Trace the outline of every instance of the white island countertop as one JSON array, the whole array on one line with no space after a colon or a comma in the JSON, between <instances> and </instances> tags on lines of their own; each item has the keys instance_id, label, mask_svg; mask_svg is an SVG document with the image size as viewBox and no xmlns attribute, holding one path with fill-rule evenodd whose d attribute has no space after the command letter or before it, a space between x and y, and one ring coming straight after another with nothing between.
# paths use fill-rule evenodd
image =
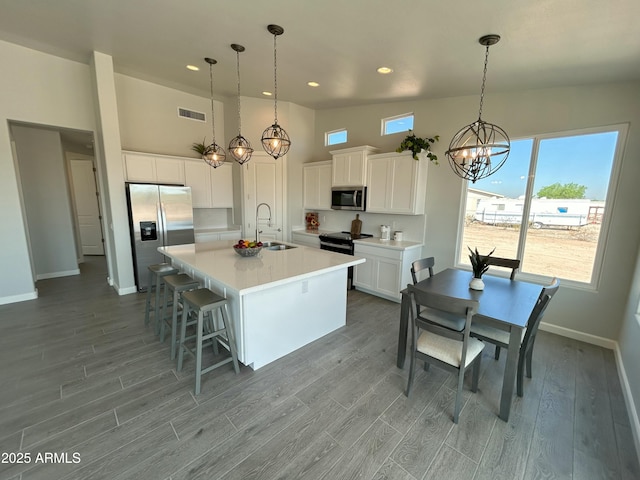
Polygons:
<instances>
[{"instance_id":1,"label":"white island countertop","mask_svg":"<svg viewBox=\"0 0 640 480\"><path fill-rule=\"evenodd\" d=\"M189 265L197 276L214 278L225 287L236 291L241 295L308 278L323 273L340 270L347 267L363 263L365 259L302 246L284 250L271 251L264 248L256 257L242 257L233 250L234 241L230 240L160 247L158 251L180 264Z\"/></svg>"},{"instance_id":2,"label":"white island countertop","mask_svg":"<svg viewBox=\"0 0 640 480\"><path fill-rule=\"evenodd\" d=\"M159 247L159 251L172 260L172 264L200 281L203 286L226 298L236 334L239 361L255 369L259 368L341 327L346 324L347 278L348 267L366 262L364 258L356 257L303 246L282 250L272 251L265 248L255 257L240 257L233 249L233 239L194 244Z\"/></svg>"}]
</instances>

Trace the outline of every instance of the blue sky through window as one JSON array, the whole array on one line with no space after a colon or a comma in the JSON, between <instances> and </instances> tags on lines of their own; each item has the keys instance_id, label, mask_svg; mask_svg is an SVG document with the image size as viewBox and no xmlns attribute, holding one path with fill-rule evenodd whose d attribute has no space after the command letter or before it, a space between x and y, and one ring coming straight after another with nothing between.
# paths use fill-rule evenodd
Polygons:
<instances>
[{"instance_id":1,"label":"blue sky through window","mask_svg":"<svg viewBox=\"0 0 640 480\"><path fill-rule=\"evenodd\" d=\"M592 200L605 200L616 147L618 131L590 134L540 140L535 182L533 191L535 195L542 187L556 183L574 183L587 186L585 197ZM524 195L525 191L533 143L533 139L512 140L510 154L504 166L494 174L473 184L469 184L469 188L474 188L514 198Z\"/></svg>"}]
</instances>

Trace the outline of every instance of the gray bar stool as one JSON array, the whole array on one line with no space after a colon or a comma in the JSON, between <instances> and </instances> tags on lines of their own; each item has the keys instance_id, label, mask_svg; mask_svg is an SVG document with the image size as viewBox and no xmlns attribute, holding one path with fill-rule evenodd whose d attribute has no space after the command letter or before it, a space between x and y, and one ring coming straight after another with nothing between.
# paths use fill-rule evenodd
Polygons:
<instances>
[{"instance_id":1,"label":"gray bar stool","mask_svg":"<svg viewBox=\"0 0 640 480\"><path fill-rule=\"evenodd\" d=\"M171 360L176 358L177 334L178 330L177 326L178 310L181 305L181 294L189 290L193 290L199 288L199 282L185 273L164 276L165 285L163 306L166 313L169 305L168 300L168 292L172 292L172 314L170 318L164 313L160 322L160 341L164 342L166 330L166 326L169 325L171 329Z\"/></svg>"},{"instance_id":2,"label":"gray bar stool","mask_svg":"<svg viewBox=\"0 0 640 480\"><path fill-rule=\"evenodd\" d=\"M158 322L160 311L164 305L161 305L160 298L160 292L164 285L164 277L178 273L178 269L167 263L148 265L148 277L145 310L145 316L144 323L146 327L150 322L151 303L152 293L155 293L155 299L153 307L155 322L155 333L158 334L159 320Z\"/></svg>"},{"instance_id":3,"label":"gray bar stool","mask_svg":"<svg viewBox=\"0 0 640 480\"><path fill-rule=\"evenodd\" d=\"M218 367L233 361L234 369L237 375L239 370L234 330L230 322L228 311L228 303L226 299L206 289L203 288L182 293L183 306L177 370L181 372L185 351L196 358L195 379L195 395L199 394L201 387L201 376ZM216 355L218 351L218 342L230 351L231 356L208 367L202 369L202 353L204 345L212 345ZM215 314L217 309L220 313L223 321L223 329L216 330ZM186 328L191 325L196 325L196 331L194 335L186 337ZM187 346L187 342L196 339L195 351ZM195 314L191 318L197 314L197 319L188 320L191 313ZM203 316L208 312L209 316L206 323Z\"/></svg>"}]
</instances>

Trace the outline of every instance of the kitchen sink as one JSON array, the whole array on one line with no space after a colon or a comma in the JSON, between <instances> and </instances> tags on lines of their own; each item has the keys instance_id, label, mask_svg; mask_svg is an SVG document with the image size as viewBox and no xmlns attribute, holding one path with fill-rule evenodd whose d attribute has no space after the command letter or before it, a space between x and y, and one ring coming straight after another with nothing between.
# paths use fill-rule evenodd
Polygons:
<instances>
[{"instance_id":1,"label":"kitchen sink","mask_svg":"<svg viewBox=\"0 0 640 480\"><path fill-rule=\"evenodd\" d=\"M263 248L269 250L275 251L280 250L285 250L295 248L297 247L293 246L273 241L268 241L266 242L262 242L263 244Z\"/></svg>"}]
</instances>

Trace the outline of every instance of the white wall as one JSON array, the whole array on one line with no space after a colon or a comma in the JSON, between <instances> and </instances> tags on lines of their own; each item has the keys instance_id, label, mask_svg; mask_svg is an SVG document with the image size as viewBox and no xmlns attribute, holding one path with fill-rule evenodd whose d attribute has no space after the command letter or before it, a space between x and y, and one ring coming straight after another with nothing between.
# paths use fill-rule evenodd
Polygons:
<instances>
[{"instance_id":1,"label":"white wall","mask_svg":"<svg viewBox=\"0 0 640 480\"><path fill-rule=\"evenodd\" d=\"M9 43L0 41L0 59L5 67L0 78L0 160L0 236L3 244L0 250L0 265L12 275L0 277L0 304L34 298L36 294L33 277L31 271L27 243L10 140L8 122L12 120L16 121L91 131L95 131L93 98L88 65L66 60Z\"/></svg>"},{"instance_id":2,"label":"white wall","mask_svg":"<svg viewBox=\"0 0 640 480\"><path fill-rule=\"evenodd\" d=\"M538 134L630 122L628 140L624 154L617 198L613 206L610 234L606 240L607 250L604 260L600 286L596 292L562 287L545 317L545 322L574 331L613 340L618 338L634 265L627 259L636 257L640 232L640 218L636 212L640 197L637 182L640 177L640 99L640 83L561 88L503 94L489 94L485 97L483 119L501 125L513 139ZM327 159L332 148L323 146L323 132L340 128L348 128L350 142L343 147L367 144L379 147L382 152L395 150L405 134L380 137L380 118L408 112L415 112L415 133L420 136L440 135L441 141L433 149L440 158L440 166L430 165L427 183L425 255L435 256L441 269L455 264L459 213L464 182L453 174L443 154L456 131L477 118L478 96L381 104L350 108L316 111L316 130L313 160Z\"/></svg>"},{"instance_id":3,"label":"white wall","mask_svg":"<svg viewBox=\"0 0 640 480\"><path fill-rule=\"evenodd\" d=\"M638 416L640 412L640 298L640 249L639 247L635 267L635 274L626 308L619 339L619 348L624 367L623 389L625 386L634 409L630 409L631 421L634 426L636 448L640 453L640 420Z\"/></svg>"},{"instance_id":4,"label":"white wall","mask_svg":"<svg viewBox=\"0 0 640 480\"><path fill-rule=\"evenodd\" d=\"M119 74L115 74L115 82L117 98L117 108L122 146L122 150L128 150L196 158L199 155L191 150L192 144L201 142L206 138L205 143L210 145L212 138L211 115L211 103L209 99ZM224 117L224 103L218 100L214 100L216 142L225 148L229 140L225 138ZM178 107L205 113L206 123L184 118L178 116Z\"/></svg>"},{"instance_id":5,"label":"white wall","mask_svg":"<svg viewBox=\"0 0 640 480\"><path fill-rule=\"evenodd\" d=\"M26 218L31 244L32 260L37 279L79 274L76 252L72 211L64 157L59 133L55 131L18 125L13 125L11 129L16 146Z\"/></svg>"}]
</instances>

